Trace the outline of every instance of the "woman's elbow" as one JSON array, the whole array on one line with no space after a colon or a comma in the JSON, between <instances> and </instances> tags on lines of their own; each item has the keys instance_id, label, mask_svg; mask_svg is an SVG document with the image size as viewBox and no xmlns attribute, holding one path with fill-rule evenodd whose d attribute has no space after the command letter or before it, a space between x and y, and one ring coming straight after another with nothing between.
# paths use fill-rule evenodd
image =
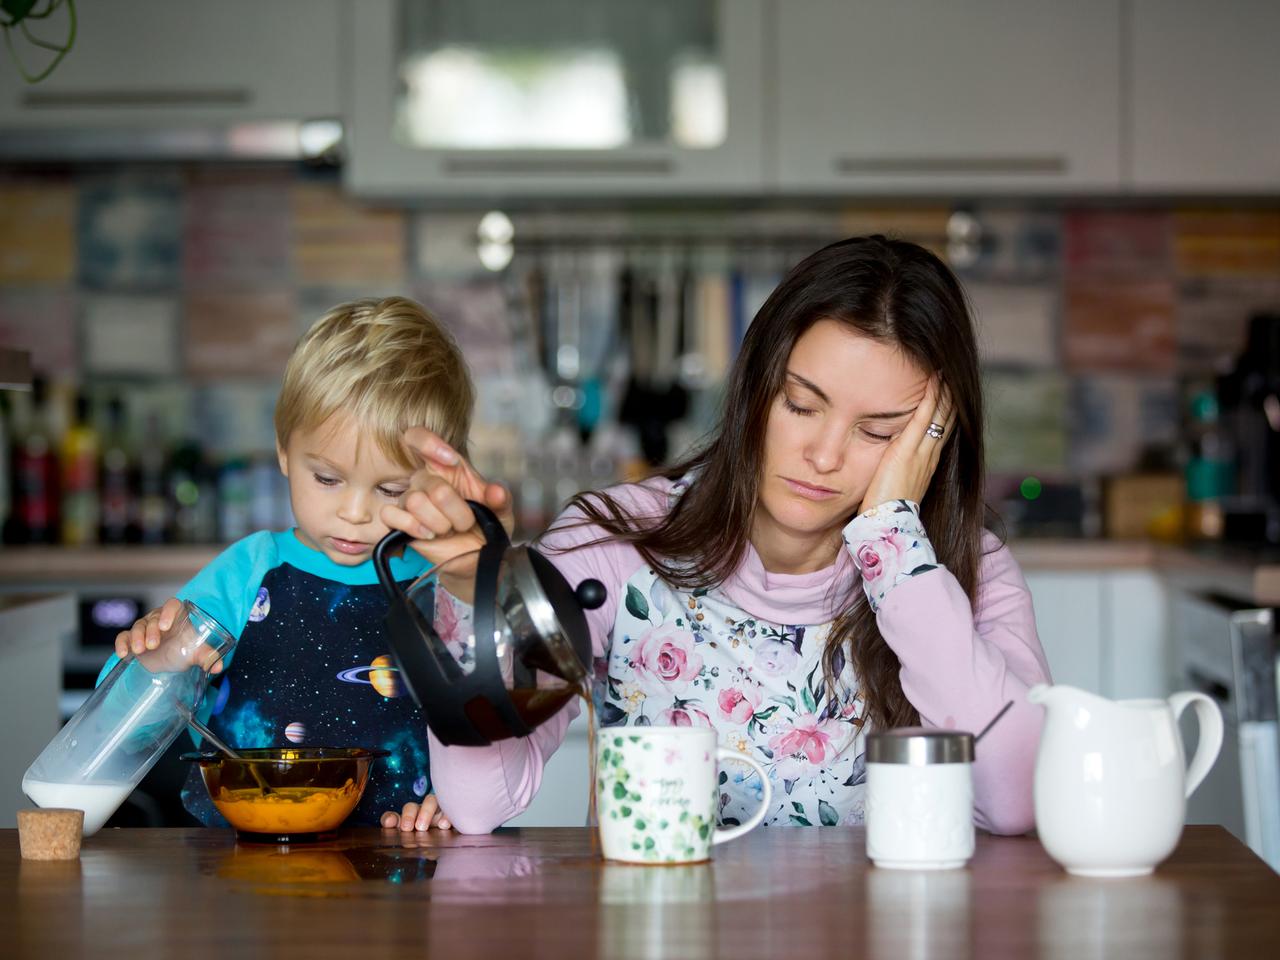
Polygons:
<instances>
[{"instance_id":1,"label":"woman's elbow","mask_svg":"<svg viewBox=\"0 0 1280 960\"><path fill-rule=\"evenodd\" d=\"M463 835L486 835L501 826L504 820L495 818L492 813L465 811L458 814L451 812L446 814L454 830Z\"/></svg>"},{"instance_id":2,"label":"woman's elbow","mask_svg":"<svg viewBox=\"0 0 1280 960\"><path fill-rule=\"evenodd\" d=\"M1025 834L1035 826L1034 805L1030 796L1023 798L1011 798L990 809L976 809L974 818L976 826L993 834L1011 836Z\"/></svg>"}]
</instances>

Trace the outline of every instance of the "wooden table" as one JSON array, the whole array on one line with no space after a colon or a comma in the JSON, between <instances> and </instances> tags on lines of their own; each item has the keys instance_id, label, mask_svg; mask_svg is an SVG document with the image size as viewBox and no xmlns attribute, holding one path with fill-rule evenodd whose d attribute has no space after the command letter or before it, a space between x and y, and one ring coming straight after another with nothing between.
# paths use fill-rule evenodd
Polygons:
<instances>
[{"instance_id":1,"label":"wooden table","mask_svg":"<svg viewBox=\"0 0 1280 960\"><path fill-rule=\"evenodd\" d=\"M0 831L0 955L7 958L130 957L231 958L261 956L354 960L377 956L461 958L697 957L876 958L1126 957L1280 957L1280 877L1220 827L1188 827L1175 854L1152 878L1094 881L1069 877L1050 861L1035 839L982 836L969 869L934 873L876 870L865 859L862 829L762 829L716 850L714 863L672 867L638 867L602 863L587 829L510 829L485 837L442 835L405 839L372 829L351 831L330 845L287 848L236 846L227 830L108 830L86 841L78 863L39 863L19 859L16 830Z\"/></svg>"}]
</instances>

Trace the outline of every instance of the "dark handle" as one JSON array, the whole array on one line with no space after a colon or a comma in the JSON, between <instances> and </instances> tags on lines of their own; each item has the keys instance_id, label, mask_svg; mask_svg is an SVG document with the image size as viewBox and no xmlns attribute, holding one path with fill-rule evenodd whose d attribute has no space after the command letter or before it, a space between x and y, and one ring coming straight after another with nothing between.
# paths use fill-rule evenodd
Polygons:
<instances>
[{"instance_id":1,"label":"dark handle","mask_svg":"<svg viewBox=\"0 0 1280 960\"><path fill-rule=\"evenodd\" d=\"M390 568L391 560L402 553L403 549L415 539L405 532L396 530L389 533L374 547L373 560L378 579L385 592L392 601L404 600L405 593L393 576ZM467 500L488 544L499 544L504 547L511 545L509 536L496 515L486 506L475 501Z\"/></svg>"},{"instance_id":2,"label":"dark handle","mask_svg":"<svg viewBox=\"0 0 1280 960\"><path fill-rule=\"evenodd\" d=\"M403 549L414 540L410 535L402 531L396 530L390 532L376 544L372 558L379 582L392 603L405 600L405 592L396 581L390 569L390 564L393 557L402 555Z\"/></svg>"}]
</instances>

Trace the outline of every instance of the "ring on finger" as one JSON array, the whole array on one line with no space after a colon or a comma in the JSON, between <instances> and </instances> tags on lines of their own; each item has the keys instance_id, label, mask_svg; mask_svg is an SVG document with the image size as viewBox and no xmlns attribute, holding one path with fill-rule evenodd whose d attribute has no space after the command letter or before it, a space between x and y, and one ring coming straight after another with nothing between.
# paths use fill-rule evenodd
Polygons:
<instances>
[{"instance_id":1,"label":"ring on finger","mask_svg":"<svg viewBox=\"0 0 1280 960\"><path fill-rule=\"evenodd\" d=\"M935 421L930 423L925 432L926 436L936 440L942 439L945 433L944 426Z\"/></svg>"}]
</instances>

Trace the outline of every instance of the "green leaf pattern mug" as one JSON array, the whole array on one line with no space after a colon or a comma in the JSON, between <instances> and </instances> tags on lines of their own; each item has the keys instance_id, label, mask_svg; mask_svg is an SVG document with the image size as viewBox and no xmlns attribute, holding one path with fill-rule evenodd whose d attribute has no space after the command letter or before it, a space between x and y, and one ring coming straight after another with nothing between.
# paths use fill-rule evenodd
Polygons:
<instances>
[{"instance_id":1,"label":"green leaf pattern mug","mask_svg":"<svg viewBox=\"0 0 1280 960\"><path fill-rule=\"evenodd\" d=\"M718 746L716 732L709 728L671 727L631 727L602 729L597 748L596 801L602 849L606 859L625 862L663 864L699 862L709 859L712 846L742 836L760 824L772 800L768 773L748 755ZM758 811L742 824L728 829L715 826L719 799L718 766L725 760L748 764L760 774L764 792Z\"/></svg>"}]
</instances>

